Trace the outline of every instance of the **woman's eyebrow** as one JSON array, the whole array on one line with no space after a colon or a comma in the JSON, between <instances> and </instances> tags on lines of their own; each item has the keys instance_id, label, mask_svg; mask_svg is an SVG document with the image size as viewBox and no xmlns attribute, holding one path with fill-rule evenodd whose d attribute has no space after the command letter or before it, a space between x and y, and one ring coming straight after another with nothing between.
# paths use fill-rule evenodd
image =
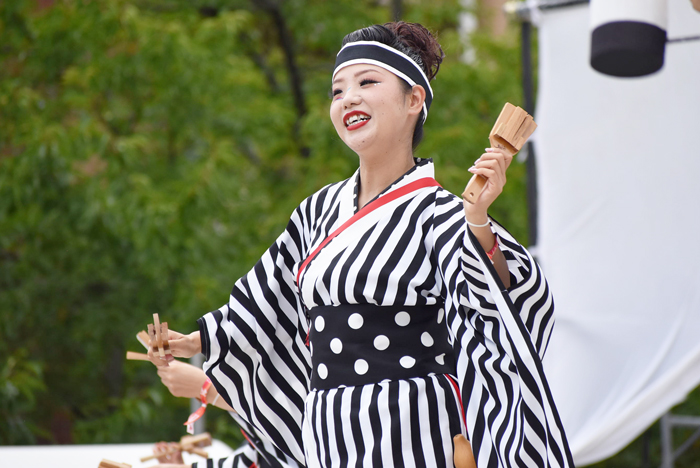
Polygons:
<instances>
[{"instance_id":1,"label":"woman's eyebrow","mask_svg":"<svg viewBox=\"0 0 700 468\"><path fill-rule=\"evenodd\" d=\"M377 71L378 73L378 70L374 69L365 69L360 71L359 71L356 73L354 75L355 78L363 74L370 72ZM335 85L336 83L344 81L344 79L342 78L335 78L337 79L333 80L332 85Z\"/></svg>"}]
</instances>

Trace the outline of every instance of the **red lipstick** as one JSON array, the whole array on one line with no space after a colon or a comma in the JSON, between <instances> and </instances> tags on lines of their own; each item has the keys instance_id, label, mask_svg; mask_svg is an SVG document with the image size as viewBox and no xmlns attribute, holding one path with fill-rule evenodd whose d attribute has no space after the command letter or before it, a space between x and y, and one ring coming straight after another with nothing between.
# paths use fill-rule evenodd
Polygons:
<instances>
[{"instance_id":1,"label":"red lipstick","mask_svg":"<svg viewBox=\"0 0 700 468\"><path fill-rule=\"evenodd\" d=\"M358 129L366 124L371 118L369 115L363 112L355 110L348 113L343 116L343 121L346 125L347 130L352 131ZM352 121L354 122L348 125L348 121ZM353 118L354 117L359 117L359 119Z\"/></svg>"}]
</instances>

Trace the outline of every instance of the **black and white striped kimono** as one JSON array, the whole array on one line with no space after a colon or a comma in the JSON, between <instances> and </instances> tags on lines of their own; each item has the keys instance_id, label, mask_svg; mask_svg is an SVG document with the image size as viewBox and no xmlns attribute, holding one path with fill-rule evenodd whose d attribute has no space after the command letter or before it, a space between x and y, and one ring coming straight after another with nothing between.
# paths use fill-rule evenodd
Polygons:
<instances>
[{"instance_id":1,"label":"black and white striped kimono","mask_svg":"<svg viewBox=\"0 0 700 468\"><path fill-rule=\"evenodd\" d=\"M492 225L509 268L512 285L506 292L484 250L466 227L461 199L435 185L403 194L356 221L325 245L301 272L300 264L333 232L356 213L360 170L348 180L327 186L302 202L292 215L287 228L248 274L236 282L227 305L199 319L206 373L232 408L284 451L308 467L453 467L453 437L462 431L471 440L478 467L573 467L567 441L540 364L553 327L553 302L547 283L530 254L494 221ZM376 202L434 174L432 160L417 160L417 165L379 195Z\"/></svg>"},{"instance_id":2,"label":"black and white striped kimono","mask_svg":"<svg viewBox=\"0 0 700 468\"><path fill-rule=\"evenodd\" d=\"M259 434L255 428L251 426L234 413L230 413L237 423L238 423L247 442L228 457L220 459L208 459L204 462L192 463L192 468L299 468L300 466L290 457L281 451L265 437Z\"/></svg>"}]
</instances>

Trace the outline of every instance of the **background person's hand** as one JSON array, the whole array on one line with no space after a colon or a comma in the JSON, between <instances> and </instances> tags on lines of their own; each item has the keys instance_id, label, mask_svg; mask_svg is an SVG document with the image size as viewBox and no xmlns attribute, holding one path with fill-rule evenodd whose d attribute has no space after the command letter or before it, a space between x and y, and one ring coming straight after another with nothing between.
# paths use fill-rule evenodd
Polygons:
<instances>
[{"instance_id":1,"label":"background person's hand","mask_svg":"<svg viewBox=\"0 0 700 468\"><path fill-rule=\"evenodd\" d=\"M157 455L157 460L161 463L167 463L173 465L162 465L165 466L177 466L180 464L184 464L181 451L179 449L179 444L172 442L159 442L154 445L153 450L154 455Z\"/></svg>"}]
</instances>

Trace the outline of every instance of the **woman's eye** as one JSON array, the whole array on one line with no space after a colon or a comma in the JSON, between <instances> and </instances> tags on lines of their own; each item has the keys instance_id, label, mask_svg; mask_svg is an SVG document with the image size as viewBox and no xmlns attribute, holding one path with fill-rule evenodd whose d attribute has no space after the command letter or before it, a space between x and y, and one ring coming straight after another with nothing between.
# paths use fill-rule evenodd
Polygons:
<instances>
[{"instance_id":1,"label":"woman's eye","mask_svg":"<svg viewBox=\"0 0 700 468\"><path fill-rule=\"evenodd\" d=\"M334 89L329 92L329 97L332 99L334 99L338 97L338 95L342 94L342 90L338 89Z\"/></svg>"},{"instance_id":2,"label":"woman's eye","mask_svg":"<svg viewBox=\"0 0 700 468\"><path fill-rule=\"evenodd\" d=\"M368 84L377 84L378 82L378 81L371 79L363 79L360 83L361 86L364 86Z\"/></svg>"}]
</instances>

